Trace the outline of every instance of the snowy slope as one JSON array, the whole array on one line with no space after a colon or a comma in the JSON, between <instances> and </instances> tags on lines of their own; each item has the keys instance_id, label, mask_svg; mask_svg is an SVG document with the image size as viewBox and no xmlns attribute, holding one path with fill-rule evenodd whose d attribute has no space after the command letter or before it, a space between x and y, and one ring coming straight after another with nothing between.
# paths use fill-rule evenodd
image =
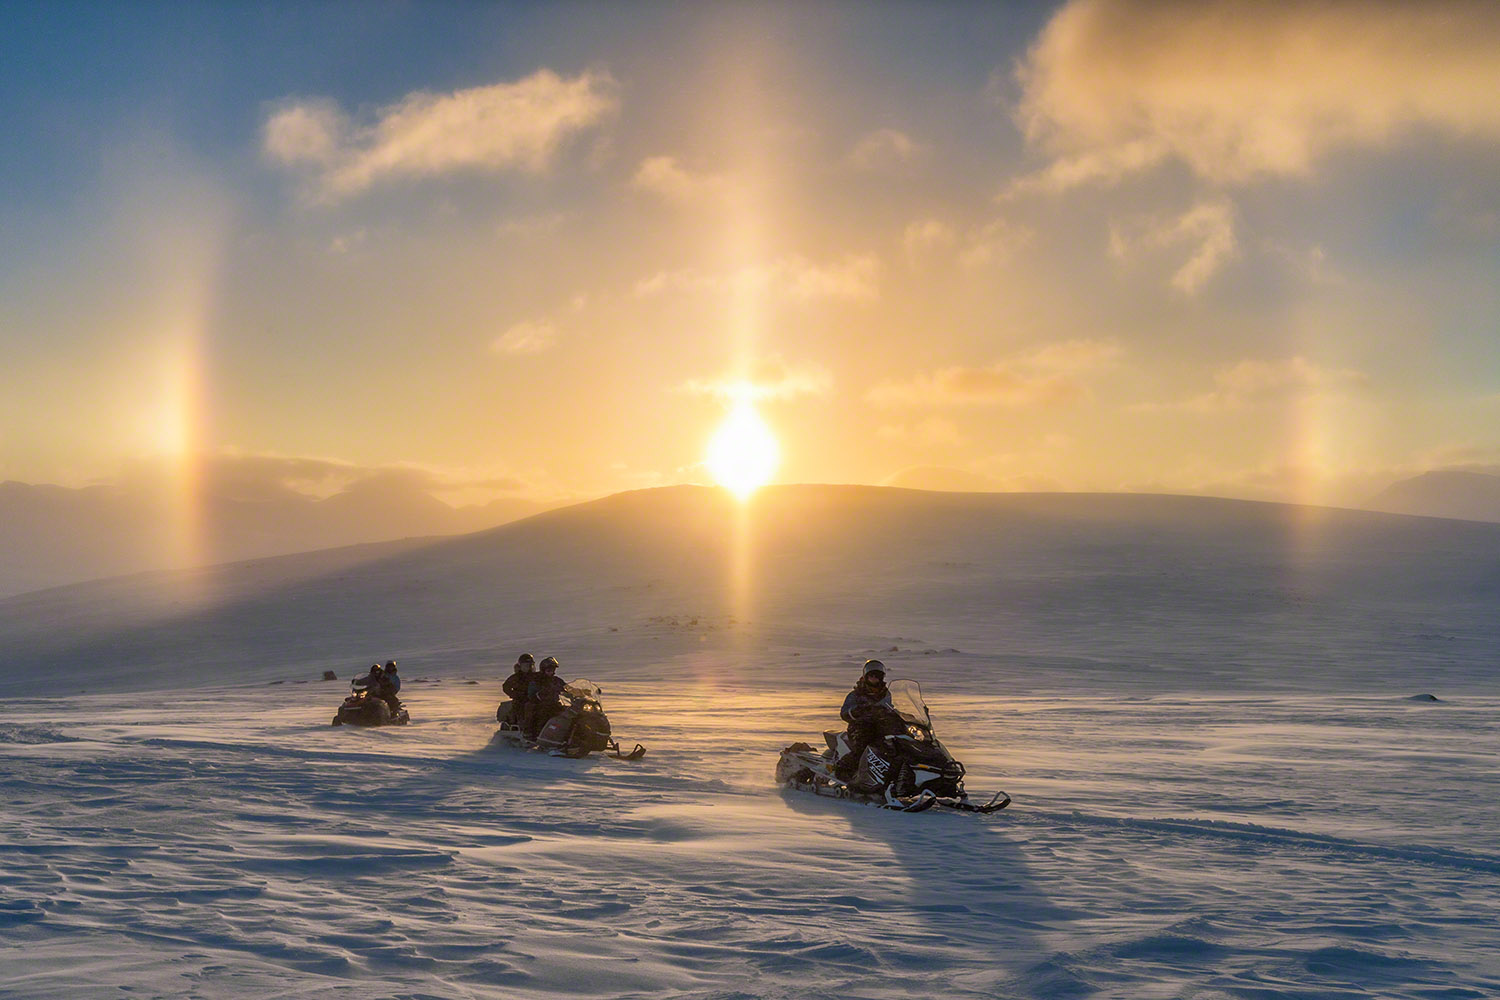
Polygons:
<instances>
[{"instance_id":1,"label":"snowy slope","mask_svg":"<svg viewBox=\"0 0 1500 1000\"><path fill-rule=\"evenodd\" d=\"M424 536L452 535L497 526L557 505L503 497L483 506L452 507L431 495L422 485L392 474L362 480L322 500L270 482L225 481L223 465L202 485L195 544L186 552L174 526L182 514L176 492L155 481L75 489L10 481L0 482L0 596L122 574L279 555L361 543Z\"/></svg>"},{"instance_id":2,"label":"snowy slope","mask_svg":"<svg viewBox=\"0 0 1500 1000\"><path fill-rule=\"evenodd\" d=\"M1368 509L1427 516L1500 522L1500 476L1463 470L1436 470L1396 482L1369 499L1364 505Z\"/></svg>"},{"instance_id":3,"label":"snowy slope","mask_svg":"<svg viewBox=\"0 0 1500 1000\"><path fill-rule=\"evenodd\" d=\"M892 645L961 650L979 671L998 661L1037 663L1041 686L1100 679L1102 683L1176 687L1373 685L1399 691L1414 672L1442 685L1493 685L1500 637L1500 526L1200 498L1148 496L943 494L878 488L807 486L764 490L749 511L743 575L736 577L739 509L719 491L689 486L624 494L461 538L387 550L369 546L335 558L319 554L47 591L0 601L0 692L34 693L219 683L230 677L292 680L389 656L419 658L424 670L448 670L505 660L527 645L544 648L585 669L645 678L659 656L697 647L752 651L783 641L820 655Z\"/></svg>"},{"instance_id":4,"label":"snowy slope","mask_svg":"<svg viewBox=\"0 0 1500 1000\"><path fill-rule=\"evenodd\" d=\"M1476 998L1500 995L1500 676L1496 617L1500 526L1187 498L931 494L862 488L800 487L766 491L755 505L745 586L735 584L737 509L714 491L687 488L622 495L461 539L371 546L39 592L0 603L0 932L0 997L728 998ZM771 784L777 750L829 727L860 660L871 654L922 682L942 738L968 766L971 791L1009 790L1016 804L993 817L895 813L784 793ZM501 669L522 648L562 656L565 676L599 681L617 735L651 748L640 763L556 760L491 743ZM373 732L328 726L345 684L314 679L393 655L402 660L413 726Z\"/></svg>"}]
</instances>

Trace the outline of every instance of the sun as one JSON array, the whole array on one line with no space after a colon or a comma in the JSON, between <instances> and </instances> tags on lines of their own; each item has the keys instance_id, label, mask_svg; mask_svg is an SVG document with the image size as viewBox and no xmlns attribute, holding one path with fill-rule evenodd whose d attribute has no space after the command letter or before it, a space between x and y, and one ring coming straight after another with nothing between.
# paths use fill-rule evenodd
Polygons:
<instances>
[{"instance_id":1,"label":"sun","mask_svg":"<svg viewBox=\"0 0 1500 1000\"><path fill-rule=\"evenodd\" d=\"M707 444L706 465L718 483L743 501L759 487L770 481L780 462L780 450L776 438L750 401L739 400Z\"/></svg>"}]
</instances>

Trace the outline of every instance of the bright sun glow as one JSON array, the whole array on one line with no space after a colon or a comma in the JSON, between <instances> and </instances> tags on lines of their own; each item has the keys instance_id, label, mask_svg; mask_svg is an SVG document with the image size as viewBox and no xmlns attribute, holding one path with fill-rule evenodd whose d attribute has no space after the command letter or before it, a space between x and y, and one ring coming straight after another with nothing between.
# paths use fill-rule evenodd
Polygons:
<instances>
[{"instance_id":1,"label":"bright sun glow","mask_svg":"<svg viewBox=\"0 0 1500 1000\"><path fill-rule=\"evenodd\" d=\"M706 465L718 483L743 500L771 479L779 463L780 455L779 446L771 431L749 400L739 400L708 443Z\"/></svg>"}]
</instances>

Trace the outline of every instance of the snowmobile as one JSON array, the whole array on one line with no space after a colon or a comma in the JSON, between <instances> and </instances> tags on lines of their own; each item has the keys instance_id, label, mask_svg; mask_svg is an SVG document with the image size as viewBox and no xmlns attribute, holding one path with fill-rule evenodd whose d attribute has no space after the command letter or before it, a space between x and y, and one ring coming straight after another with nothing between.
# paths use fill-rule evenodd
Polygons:
<instances>
[{"instance_id":1,"label":"snowmobile","mask_svg":"<svg viewBox=\"0 0 1500 1000\"><path fill-rule=\"evenodd\" d=\"M408 710L403 706L393 713L387 701L373 693L370 675L365 675L352 680L350 693L339 708L331 724L337 726L345 724L363 726L406 725L410 720Z\"/></svg>"},{"instance_id":2,"label":"snowmobile","mask_svg":"<svg viewBox=\"0 0 1500 1000\"><path fill-rule=\"evenodd\" d=\"M823 733L826 747L821 753L803 741L782 750L776 771L777 784L822 796L844 798L906 812L919 812L937 806L978 813L989 813L1005 808L1012 799L1002 791L983 802L971 801L963 786L965 770L936 737L927 707L915 680L893 680L889 685L889 704L877 705L873 738L859 758L854 774L845 781L835 773L835 764L851 750L845 731L833 730Z\"/></svg>"},{"instance_id":3,"label":"snowmobile","mask_svg":"<svg viewBox=\"0 0 1500 1000\"><path fill-rule=\"evenodd\" d=\"M555 756L581 758L595 752L620 760L637 760L645 755L646 749L638 743L629 753L622 751L618 742L612 736L610 724L599 700L603 690L588 680L578 680L565 685L559 699L560 708L540 730L535 740L528 739L523 733L518 720L511 720L511 703L505 702L497 708L496 717L500 725L499 737L517 745L548 752Z\"/></svg>"}]
</instances>

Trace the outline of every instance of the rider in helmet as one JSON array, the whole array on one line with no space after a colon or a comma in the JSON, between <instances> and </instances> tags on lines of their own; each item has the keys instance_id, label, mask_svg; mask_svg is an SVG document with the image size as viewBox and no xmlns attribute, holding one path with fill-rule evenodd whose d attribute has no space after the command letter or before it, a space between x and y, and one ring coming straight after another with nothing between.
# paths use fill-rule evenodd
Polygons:
<instances>
[{"instance_id":1,"label":"rider in helmet","mask_svg":"<svg viewBox=\"0 0 1500 1000\"><path fill-rule=\"evenodd\" d=\"M539 663L537 675L530 680L527 692L527 720L524 729L526 737L533 739L552 716L561 710L560 698L566 683L556 674L560 664L554 656L547 656Z\"/></svg>"},{"instance_id":2,"label":"rider in helmet","mask_svg":"<svg viewBox=\"0 0 1500 1000\"><path fill-rule=\"evenodd\" d=\"M393 715L402 708L402 704L397 696L401 687L401 681L398 673L397 664L393 659L384 664L383 675L383 685L378 694L388 705Z\"/></svg>"},{"instance_id":3,"label":"rider in helmet","mask_svg":"<svg viewBox=\"0 0 1500 1000\"><path fill-rule=\"evenodd\" d=\"M502 686L503 693L510 699L510 711L509 718L513 724L519 726L523 724L526 707L529 703L528 696L528 688L534 676L535 662L533 655L529 652L523 652L518 658L511 674L504 682Z\"/></svg>"},{"instance_id":4,"label":"rider in helmet","mask_svg":"<svg viewBox=\"0 0 1500 1000\"><path fill-rule=\"evenodd\" d=\"M383 665L375 662L364 676L357 679L356 684L362 684L370 697L380 697L383 693L385 682Z\"/></svg>"},{"instance_id":5,"label":"rider in helmet","mask_svg":"<svg viewBox=\"0 0 1500 1000\"><path fill-rule=\"evenodd\" d=\"M865 662L861 676L845 699L840 712L841 717L848 725L846 733L850 749L836 764L834 769L836 776L847 781L854 773L865 748L875 737L874 718L881 707L890 708L890 693L885 682L885 666L880 660L870 659Z\"/></svg>"}]
</instances>

